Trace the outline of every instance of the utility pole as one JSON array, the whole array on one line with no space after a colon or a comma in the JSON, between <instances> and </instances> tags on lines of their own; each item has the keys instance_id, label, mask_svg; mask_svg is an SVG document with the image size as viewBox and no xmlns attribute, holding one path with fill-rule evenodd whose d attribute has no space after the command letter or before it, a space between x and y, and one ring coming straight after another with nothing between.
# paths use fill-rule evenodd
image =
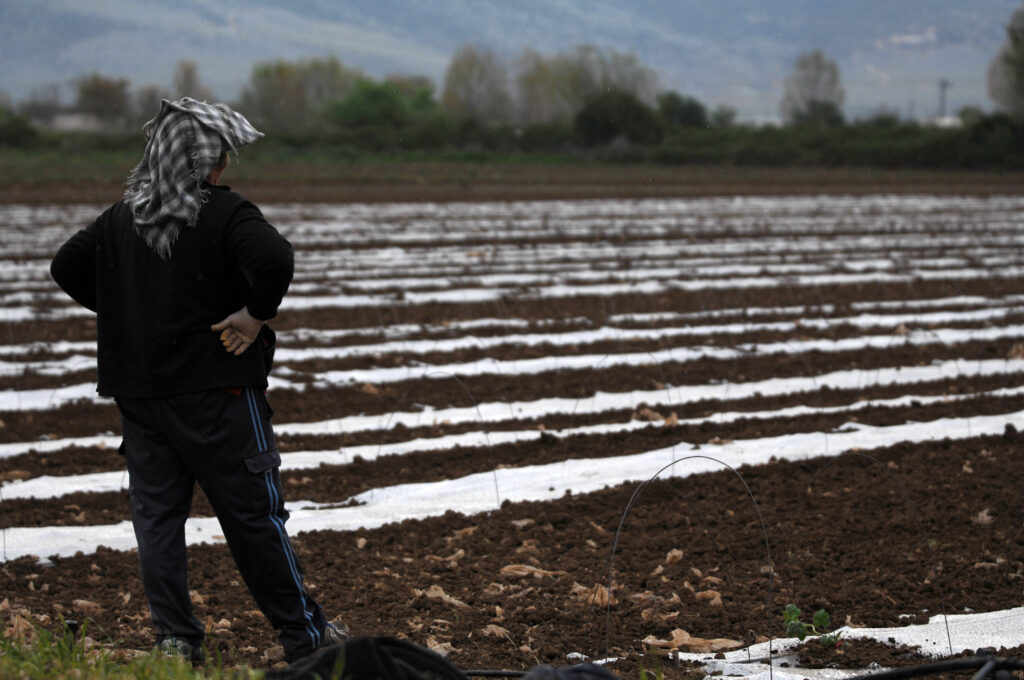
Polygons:
<instances>
[{"instance_id":1,"label":"utility pole","mask_svg":"<svg viewBox=\"0 0 1024 680\"><path fill-rule=\"evenodd\" d=\"M938 81L939 91L939 108L938 115L940 119L945 118L946 114L946 91L950 88L952 84L948 79L943 78Z\"/></svg>"}]
</instances>

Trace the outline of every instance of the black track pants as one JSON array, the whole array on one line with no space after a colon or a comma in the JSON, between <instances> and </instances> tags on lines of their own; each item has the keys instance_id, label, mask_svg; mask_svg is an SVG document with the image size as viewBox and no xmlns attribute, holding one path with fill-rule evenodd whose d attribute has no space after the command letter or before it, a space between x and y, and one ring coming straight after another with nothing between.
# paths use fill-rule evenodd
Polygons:
<instances>
[{"instance_id":1,"label":"black track pants","mask_svg":"<svg viewBox=\"0 0 1024 680\"><path fill-rule=\"evenodd\" d=\"M270 424L270 407L261 391L246 387L240 396L219 390L149 399L117 399L123 422L123 448L129 473L132 519L138 545L141 576L159 641L172 635L196 643L204 638L203 624L192 614L188 585L184 526L191 503L194 485L197 480L214 508L231 553L254 600L276 630L289 659L304 656L318 649L326 622L321 608L304 588L302 572L284 527L287 518L279 476L280 457Z\"/></svg>"}]
</instances>

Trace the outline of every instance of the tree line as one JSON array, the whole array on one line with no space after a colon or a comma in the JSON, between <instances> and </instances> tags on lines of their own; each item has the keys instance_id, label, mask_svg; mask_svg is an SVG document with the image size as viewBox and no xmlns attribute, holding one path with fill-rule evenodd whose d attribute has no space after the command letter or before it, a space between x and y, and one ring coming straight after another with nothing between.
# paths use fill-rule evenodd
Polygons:
<instances>
[{"instance_id":1,"label":"tree line","mask_svg":"<svg viewBox=\"0 0 1024 680\"><path fill-rule=\"evenodd\" d=\"M677 162L907 166L1007 167L1019 165L1024 113L1024 5L1007 24L1007 39L988 69L989 92L999 111L990 115L973 106L960 110L958 129L937 129L883 110L866 119L847 121L843 114L844 92L837 64L819 49L799 55L785 80L779 103L782 125L758 126L738 124L736 111L726 106L709 107L693 96L659 88L657 74L629 53L587 45L547 56L529 49L509 60L484 47L467 44L454 53L438 92L431 78L413 75L391 75L378 80L331 57L257 63L234 105L268 136L269 144L375 153L396 151L526 153L585 153L613 159ZM195 62L180 61L175 69L170 89L151 85L133 89L129 80L90 73L76 79L73 110L100 122L108 144L119 135L133 135L158 110L160 100L186 96L213 101L215 95L204 85ZM55 85L41 88L18 106L0 101L0 145L39 145L54 141L39 129L62 110Z\"/></svg>"},{"instance_id":2,"label":"tree line","mask_svg":"<svg viewBox=\"0 0 1024 680\"><path fill-rule=\"evenodd\" d=\"M554 149L567 146L599 144L623 133L631 142L656 142L665 129L678 125L732 125L736 112L723 106L710 113L700 101L674 92L659 92L656 73L629 53L586 45L548 56L528 49L515 59L507 62L489 49L468 44L457 51L447 68L440 93L429 78L413 75L393 75L377 80L333 57L298 60L275 60L256 64L234 105L259 128L294 143L335 143L373 149L458 147L489 144L488 140L504 137L519 139L524 146ZM194 61L178 62L170 89L149 85L133 90L129 80L91 72L74 80L74 101L70 107L61 106L56 85L39 88L17 107L2 107L8 118L23 117L23 127L31 122L46 128L66 109L93 119L108 136L135 131L158 110L160 100L188 96L203 100L215 99L211 90L203 84Z\"/></svg>"}]
</instances>

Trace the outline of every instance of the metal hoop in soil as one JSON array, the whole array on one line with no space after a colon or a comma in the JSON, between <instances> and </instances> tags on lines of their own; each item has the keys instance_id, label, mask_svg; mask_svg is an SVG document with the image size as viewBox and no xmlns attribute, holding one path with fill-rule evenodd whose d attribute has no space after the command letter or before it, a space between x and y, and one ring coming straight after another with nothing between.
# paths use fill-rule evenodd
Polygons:
<instances>
[{"instance_id":1,"label":"metal hoop in soil","mask_svg":"<svg viewBox=\"0 0 1024 680\"><path fill-rule=\"evenodd\" d=\"M708 460L727 468L739 479L752 503L761 526L762 536L764 540L769 579L766 608L769 619L769 658L772 653L771 614L773 602L773 588L775 568L772 559L767 529L758 503L745 479L739 471L726 463L710 456L698 454L677 459L659 469L653 476L643 482L635 489L628 502L614 536L608 559L607 578L609 596L612 591L614 571L614 559L620 537L634 505L649 485L660 477L662 473L680 463L696 459ZM611 601L609 597L606 613L605 656L610 655L611 621ZM769 673L771 678L771 667Z\"/></svg>"}]
</instances>

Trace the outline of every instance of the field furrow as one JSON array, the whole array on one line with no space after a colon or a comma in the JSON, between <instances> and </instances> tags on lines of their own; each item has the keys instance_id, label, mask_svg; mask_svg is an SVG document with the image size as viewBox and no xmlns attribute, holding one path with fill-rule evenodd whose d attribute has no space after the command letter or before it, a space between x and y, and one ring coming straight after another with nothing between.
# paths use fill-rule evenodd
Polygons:
<instances>
[{"instance_id":1,"label":"field furrow","mask_svg":"<svg viewBox=\"0 0 1024 680\"><path fill-rule=\"evenodd\" d=\"M276 204L264 211L296 248L296 276L274 327L279 337L270 389L293 538L315 593L358 632L448 642L461 665L528 668L537 662L563 663L567 652L630 654L647 635L665 638L675 629L748 643L782 634L780 611L790 600L854 625L897 626L937 612L998 611L1020 603L1024 564L1019 455L1024 418L1024 197L875 196L358 205ZM96 624L129 645L147 647L145 601L137 578L117 409L95 393L95 319L60 293L48 276L49 259L62 241L96 215L96 206L0 205L0 526L6 598L35 615L81 616L76 600L94 599ZM195 606L227 658L259 665L272 634L266 623L244 619L251 605L238 581L211 508L199 488L187 528L196 582L212 592ZM610 629L587 595L606 580L615 543ZM469 605L457 611L422 594L432 584ZM234 623L230 638L213 624L223 617ZM487 625L502 625L507 637L487 637Z\"/></svg>"}]
</instances>

